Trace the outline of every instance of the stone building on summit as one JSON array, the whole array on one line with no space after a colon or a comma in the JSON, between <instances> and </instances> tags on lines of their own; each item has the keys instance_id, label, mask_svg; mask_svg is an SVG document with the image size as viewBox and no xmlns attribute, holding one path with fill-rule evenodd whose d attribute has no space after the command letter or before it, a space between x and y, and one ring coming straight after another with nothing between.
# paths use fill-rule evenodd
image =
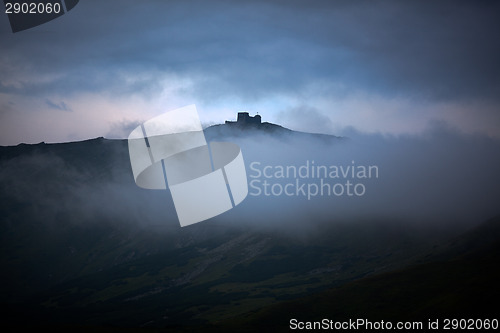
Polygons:
<instances>
[{"instance_id":1,"label":"stone building on summit","mask_svg":"<svg viewBox=\"0 0 500 333\"><path fill-rule=\"evenodd\" d=\"M260 115L250 116L248 112L238 112L237 119L237 121L225 121L225 124L232 125L246 126L251 125L257 125L257 126L261 124L261 117Z\"/></svg>"}]
</instances>

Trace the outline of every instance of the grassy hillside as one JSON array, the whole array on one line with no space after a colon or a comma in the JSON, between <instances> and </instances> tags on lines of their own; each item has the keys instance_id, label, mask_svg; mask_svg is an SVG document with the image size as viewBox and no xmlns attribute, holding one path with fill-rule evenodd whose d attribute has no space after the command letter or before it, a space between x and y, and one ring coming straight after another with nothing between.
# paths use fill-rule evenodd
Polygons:
<instances>
[{"instance_id":1,"label":"grassy hillside","mask_svg":"<svg viewBox=\"0 0 500 333\"><path fill-rule=\"evenodd\" d=\"M483 318L498 319L500 290L498 283L500 276L500 218L495 218L441 247L421 261L432 261L362 279L306 297L270 306L250 314L221 323L213 331L227 330L252 331L262 330L287 331L290 319L295 318L301 321L320 321L324 318L340 321L361 318L377 321L421 321L425 323L430 319L445 318Z\"/></svg>"}]
</instances>

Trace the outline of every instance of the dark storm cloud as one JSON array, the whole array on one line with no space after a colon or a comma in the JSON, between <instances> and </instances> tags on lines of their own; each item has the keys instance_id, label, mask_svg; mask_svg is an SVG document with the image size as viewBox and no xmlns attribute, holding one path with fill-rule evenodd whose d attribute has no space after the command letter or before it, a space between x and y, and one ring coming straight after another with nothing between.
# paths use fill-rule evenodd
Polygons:
<instances>
[{"instance_id":1,"label":"dark storm cloud","mask_svg":"<svg viewBox=\"0 0 500 333\"><path fill-rule=\"evenodd\" d=\"M49 99L46 99L45 102L49 107L53 109L63 111L70 112L73 110L63 101L56 103L54 102Z\"/></svg>"},{"instance_id":2,"label":"dark storm cloud","mask_svg":"<svg viewBox=\"0 0 500 333\"><path fill-rule=\"evenodd\" d=\"M302 94L307 85L318 80L329 83L340 83L343 88L329 93L344 93L342 89L365 90L388 95L404 95L436 99L476 98L496 98L499 91L500 66L496 65L500 54L497 32L500 28L500 4L486 1L478 2L444 1L438 2L414 2L280 1L269 2L259 1L236 2L224 1L128 1L114 2L84 1L73 11L58 20L33 30L11 35L1 34L5 44L0 65L2 91L26 94L53 92L69 94L76 91L107 92L114 94L155 94L161 91L160 80L170 73L194 78L193 93L207 99L235 95L248 98L259 98L278 93ZM19 70L27 75L19 77Z\"/></svg>"}]
</instances>

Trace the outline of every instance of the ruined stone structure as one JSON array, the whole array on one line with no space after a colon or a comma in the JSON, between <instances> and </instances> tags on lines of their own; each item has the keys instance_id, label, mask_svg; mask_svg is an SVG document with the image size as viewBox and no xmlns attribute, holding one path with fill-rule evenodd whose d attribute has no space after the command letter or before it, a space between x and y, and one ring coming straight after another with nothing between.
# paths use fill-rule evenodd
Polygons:
<instances>
[{"instance_id":1,"label":"ruined stone structure","mask_svg":"<svg viewBox=\"0 0 500 333\"><path fill-rule=\"evenodd\" d=\"M250 116L248 112L238 112L237 119L237 121L225 121L226 124L233 124L245 126L248 125L260 125L261 123L261 117L260 115Z\"/></svg>"}]
</instances>

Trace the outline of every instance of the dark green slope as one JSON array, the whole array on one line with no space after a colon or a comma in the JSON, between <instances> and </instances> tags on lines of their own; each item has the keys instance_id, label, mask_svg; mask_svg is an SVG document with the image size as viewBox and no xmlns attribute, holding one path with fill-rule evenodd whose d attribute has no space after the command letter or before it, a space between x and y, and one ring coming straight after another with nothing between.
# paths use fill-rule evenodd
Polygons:
<instances>
[{"instance_id":1,"label":"dark green slope","mask_svg":"<svg viewBox=\"0 0 500 333\"><path fill-rule=\"evenodd\" d=\"M380 270L403 266L428 248L424 240L425 234L416 236L407 229L388 223L374 222L371 228L355 224L339 226L299 239L270 232L261 232L244 229L231 229L219 234L212 232L208 238L194 238L192 242L176 248L164 248L155 254L143 255L114 266L113 262L94 273L89 267L77 277L63 281L22 301L11 301L8 305L10 310L7 321L18 321L28 313L31 324L50 323L55 324L116 325L124 327L137 327L143 325L157 327L174 327L196 325L208 325L257 310L268 305L309 294L372 274ZM88 248L81 247L80 252L96 251L106 244L105 250L100 249L100 261L103 266L109 251L113 253L113 244L123 251L138 251L149 242L157 243L151 236L137 234L133 243L125 243L119 246L113 241L105 244L94 243L87 239ZM211 226L200 226L197 232L206 232ZM78 265L87 266L83 260L78 259ZM61 238L72 237L70 233Z\"/></svg>"},{"instance_id":2,"label":"dark green slope","mask_svg":"<svg viewBox=\"0 0 500 333\"><path fill-rule=\"evenodd\" d=\"M224 330L254 331L262 329L277 331L288 331L290 319L295 318L301 321L319 321L325 318L338 321L361 318L377 321L384 320L393 322L411 320L426 322L430 319L442 318L497 318L500 313L500 288L498 284L500 278L500 217L496 217L447 244L425 259L426 263L411 266L407 268L362 279L306 297L274 305L241 317L221 323L212 329L217 331Z\"/></svg>"}]
</instances>

